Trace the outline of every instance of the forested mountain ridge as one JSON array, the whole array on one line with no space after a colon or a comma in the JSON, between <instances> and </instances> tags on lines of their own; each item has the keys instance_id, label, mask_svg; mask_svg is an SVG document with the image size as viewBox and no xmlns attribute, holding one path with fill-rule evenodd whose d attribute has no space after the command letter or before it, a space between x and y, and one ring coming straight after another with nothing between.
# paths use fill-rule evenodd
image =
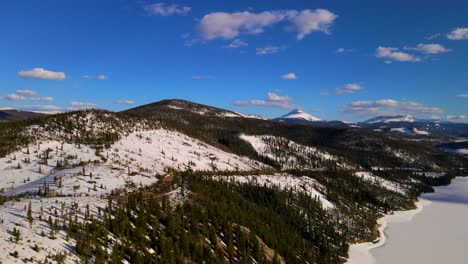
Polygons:
<instances>
[{"instance_id":1,"label":"forested mountain ridge","mask_svg":"<svg viewBox=\"0 0 468 264\"><path fill-rule=\"evenodd\" d=\"M467 159L444 153L425 145L393 139L379 133L353 128L335 128L285 124L264 120L248 118L230 111L178 100L170 100L119 113L100 110L90 110L66 113L13 122L0 123L0 176L2 232L0 245L8 254L0 258L4 263L17 260L41 262L75 263L344 263L350 242L376 239L375 225L378 216L392 211L412 208L419 193L432 190L432 185L447 184L453 177L467 171Z\"/></svg>"}]
</instances>

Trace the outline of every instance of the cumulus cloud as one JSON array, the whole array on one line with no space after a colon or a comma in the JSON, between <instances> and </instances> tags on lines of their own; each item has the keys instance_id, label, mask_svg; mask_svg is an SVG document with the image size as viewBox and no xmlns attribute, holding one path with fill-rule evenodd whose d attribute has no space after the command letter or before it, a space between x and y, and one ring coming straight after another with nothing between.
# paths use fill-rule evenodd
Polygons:
<instances>
[{"instance_id":1,"label":"cumulus cloud","mask_svg":"<svg viewBox=\"0 0 468 264\"><path fill-rule=\"evenodd\" d=\"M455 29L446 35L448 39L453 40L464 40L468 39L468 28L457 28Z\"/></svg>"},{"instance_id":2,"label":"cumulus cloud","mask_svg":"<svg viewBox=\"0 0 468 264\"><path fill-rule=\"evenodd\" d=\"M40 113L53 114L57 113L64 112L64 108L58 106L52 105L23 105L25 106L20 106L16 107L17 109L25 111L37 112Z\"/></svg>"},{"instance_id":3,"label":"cumulus cloud","mask_svg":"<svg viewBox=\"0 0 468 264\"><path fill-rule=\"evenodd\" d=\"M101 80L105 80L109 77L108 76L101 74L97 76L96 79Z\"/></svg>"},{"instance_id":4,"label":"cumulus cloud","mask_svg":"<svg viewBox=\"0 0 468 264\"><path fill-rule=\"evenodd\" d=\"M15 101L53 101L54 99L54 98L49 96L45 97L29 97L16 94L10 94L4 97L6 100Z\"/></svg>"},{"instance_id":5,"label":"cumulus cloud","mask_svg":"<svg viewBox=\"0 0 468 264\"><path fill-rule=\"evenodd\" d=\"M88 75L84 75L83 78L86 79L90 79L105 80L109 78L108 76L103 74L100 74L96 76Z\"/></svg>"},{"instance_id":6,"label":"cumulus cloud","mask_svg":"<svg viewBox=\"0 0 468 264\"><path fill-rule=\"evenodd\" d=\"M73 101L69 103L67 110L73 110L71 111L78 110L82 110L87 109L96 108L97 104L88 102Z\"/></svg>"},{"instance_id":7,"label":"cumulus cloud","mask_svg":"<svg viewBox=\"0 0 468 264\"><path fill-rule=\"evenodd\" d=\"M46 80L56 80L54 81L60 80L64 80L66 77L64 72L57 72L46 70L42 68L35 68L31 70L21 70L17 75L23 78L32 78Z\"/></svg>"},{"instance_id":8,"label":"cumulus cloud","mask_svg":"<svg viewBox=\"0 0 468 264\"><path fill-rule=\"evenodd\" d=\"M442 113L444 111L442 109L435 107L429 107L417 102L407 101L398 101L391 99L380 99L382 100L368 101L354 101L349 103L345 105L343 112L347 114L361 116L391 115L394 114L406 114L410 113L412 114L433 115Z\"/></svg>"},{"instance_id":9,"label":"cumulus cloud","mask_svg":"<svg viewBox=\"0 0 468 264\"><path fill-rule=\"evenodd\" d=\"M433 34L425 37L426 40L432 40L440 37L442 35L439 33L435 33L437 34Z\"/></svg>"},{"instance_id":10,"label":"cumulus cloud","mask_svg":"<svg viewBox=\"0 0 468 264\"><path fill-rule=\"evenodd\" d=\"M339 48L335 50L336 55L337 54L340 54L352 52L354 51L353 49Z\"/></svg>"},{"instance_id":11,"label":"cumulus cloud","mask_svg":"<svg viewBox=\"0 0 468 264\"><path fill-rule=\"evenodd\" d=\"M256 55L261 55L259 56L265 55L277 53L283 49L282 47L276 46L264 46L266 47L257 48L256 51Z\"/></svg>"},{"instance_id":12,"label":"cumulus cloud","mask_svg":"<svg viewBox=\"0 0 468 264\"><path fill-rule=\"evenodd\" d=\"M298 76L294 73L288 73L281 76L281 78L285 80L294 80L298 78Z\"/></svg>"},{"instance_id":13,"label":"cumulus cloud","mask_svg":"<svg viewBox=\"0 0 468 264\"><path fill-rule=\"evenodd\" d=\"M281 96L275 93L271 92L266 94L267 95L265 99L261 100L262 99L246 100L242 100L234 101L232 104L235 106L260 106L271 107L289 109L295 108L299 108L300 107L292 103L292 99L288 96Z\"/></svg>"},{"instance_id":14,"label":"cumulus cloud","mask_svg":"<svg viewBox=\"0 0 468 264\"><path fill-rule=\"evenodd\" d=\"M468 98L468 94L458 94L457 97L464 98Z\"/></svg>"},{"instance_id":15,"label":"cumulus cloud","mask_svg":"<svg viewBox=\"0 0 468 264\"><path fill-rule=\"evenodd\" d=\"M117 100L116 103L122 105L133 105L135 102L132 100Z\"/></svg>"},{"instance_id":16,"label":"cumulus cloud","mask_svg":"<svg viewBox=\"0 0 468 264\"><path fill-rule=\"evenodd\" d=\"M30 96L34 96L38 94L36 91L32 90L16 90L16 94Z\"/></svg>"},{"instance_id":17,"label":"cumulus cloud","mask_svg":"<svg viewBox=\"0 0 468 264\"><path fill-rule=\"evenodd\" d=\"M35 91L31 90L16 90L16 93L13 94L9 94L3 97L3 99L11 101L52 101L55 99L54 98L49 96L43 97L33 97L39 94Z\"/></svg>"},{"instance_id":18,"label":"cumulus cloud","mask_svg":"<svg viewBox=\"0 0 468 264\"><path fill-rule=\"evenodd\" d=\"M420 58L414 55L408 53L402 52L397 48L387 47L381 47L381 46L376 49L376 57L378 58L385 59L387 64L388 63L392 61L405 62L416 62L420 61Z\"/></svg>"},{"instance_id":19,"label":"cumulus cloud","mask_svg":"<svg viewBox=\"0 0 468 264\"><path fill-rule=\"evenodd\" d=\"M231 48L234 49L248 46L248 43L245 42L240 40L241 39L236 39L229 44L223 47L227 48Z\"/></svg>"},{"instance_id":20,"label":"cumulus cloud","mask_svg":"<svg viewBox=\"0 0 468 264\"><path fill-rule=\"evenodd\" d=\"M449 52L450 50L439 44L419 44L415 47L405 47L406 50L412 50L420 52L427 54L436 54Z\"/></svg>"},{"instance_id":21,"label":"cumulus cloud","mask_svg":"<svg viewBox=\"0 0 468 264\"><path fill-rule=\"evenodd\" d=\"M297 37L298 40L301 40L307 35L314 31L321 31L325 33L329 34L329 28L337 17L338 16L329 11L324 9L318 9L313 11L308 9L299 12L295 11L290 11L294 14L290 16L290 20L295 26L295 30L298 32Z\"/></svg>"},{"instance_id":22,"label":"cumulus cloud","mask_svg":"<svg viewBox=\"0 0 468 264\"><path fill-rule=\"evenodd\" d=\"M363 89L364 89L361 85L354 83L348 83L350 84L345 84L345 85L341 87L336 90L336 94L345 94L354 93Z\"/></svg>"},{"instance_id":23,"label":"cumulus cloud","mask_svg":"<svg viewBox=\"0 0 468 264\"><path fill-rule=\"evenodd\" d=\"M149 14L159 16L165 16L182 15L186 15L191 11L191 7L185 6L180 6L176 4L154 3L156 4L153 4L145 5L144 8Z\"/></svg>"},{"instance_id":24,"label":"cumulus cloud","mask_svg":"<svg viewBox=\"0 0 468 264\"><path fill-rule=\"evenodd\" d=\"M278 11L274 10L257 13L253 13L248 11L228 13L229 12L216 12L205 15L200 21L198 25L199 30L203 39L207 40L218 39L232 39L237 37L241 34L259 34L264 32L266 28L274 25L280 22L288 21L290 30L297 32L297 39L301 40L307 35L315 31L321 31L325 33L329 33L329 28L338 16L327 10L323 9L311 10L307 9L302 11L292 10L282 10Z\"/></svg>"}]
</instances>

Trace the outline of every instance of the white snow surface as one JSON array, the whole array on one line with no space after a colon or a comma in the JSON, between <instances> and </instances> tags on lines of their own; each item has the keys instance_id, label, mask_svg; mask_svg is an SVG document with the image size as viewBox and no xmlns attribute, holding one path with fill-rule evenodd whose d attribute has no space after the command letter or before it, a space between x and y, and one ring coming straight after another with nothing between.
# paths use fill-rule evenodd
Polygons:
<instances>
[{"instance_id":1,"label":"white snow surface","mask_svg":"<svg viewBox=\"0 0 468 264\"><path fill-rule=\"evenodd\" d=\"M384 246L387 238L386 237L385 231L389 224L405 222L411 221L414 216L422 211L423 205L419 200L416 204L416 209L407 211L398 211L380 218L377 220L379 235L379 237L376 241L352 244L349 249L348 253L349 257L346 264L375 264L376 262L375 257L371 254L371 250Z\"/></svg>"},{"instance_id":2,"label":"white snow surface","mask_svg":"<svg viewBox=\"0 0 468 264\"><path fill-rule=\"evenodd\" d=\"M70 249L76 242L72 239L66 241L66 234L63 230L56 234L54 240L49 236L51 229L48 222L49 216L53 221L58 220L60 226L63 222L62 211L62 203L64 211L72 212L77 208L78 221L83 222L86 209L86 205L89 205L89 213L95 218L100 218L99 209L103 210L106 206L106 200L101 199L94 197L58 197L56 198L28 199L22 199L19 201L11 201L0 206L0 218L2 222L0 230L0 240L3 241L0 245L0 249L3 253L0 256L0 263L23 263L22 259L27 258L32 258L34 263L44 263L46 256L65 252L68 254L64 263L82 263L78 256L72 253ZM31 202L33 221L31 226L27 218L27 211L23 209L28 206L29 202ZM12 234L14 228L20 231L20 240L16 243ZM9 253L18 252L18 258L14 257ZM39 248L38 252L33 249L36 244ZM38 219L41 213L42 206L42 220ZM14 241L9 241L11 237ZM45 236L41 236L42 232ZM57 212L57 217L54 213Z\"/></svg>"},{"instance_id":3,"label":"white snow surface","mask_svg":"<svg viewBox=\"0 0 468 264\"><path fill-rule=\"evenodd\" d=\"M403 194L406 194L406 189L398 183L390 181L387 180L372 174L373 173L367 172L356 172L355 175L365 180L381 186L389 190Z\"/></svg>"},{"instance_id":4,"label":"white snow surface","mask_svg":"<svg viewBox=\"0 0 468 264\"><path fill-rule=\"evenodd\" d=\"M335 161L339 167L350 167L343 162L340 162L338 158L314 147L307 146L296 143L295 142L284 138L267 135L251 135L241 134L239 137L250 144L258 154L276 161L282 166L282 169L292 169L300 167L306 169L316 169L312 158L322 161ZM273 142L283 145L287 145L287 147L270 144ZM299 163L299 160L306 161L306 164L302 163ZM283 153L287 152L286 155Z\"/></svg>"},{"instance_id":5,"label":"white snow surface","mask_svg":"<svg viewBox=\"0 0 468 264\"><path fill-rule=\"evenodd\" d=\"M255 119L264 120L268 120L268 119L260 115L256 114L248 114L244 116L247 118Z\"/></svg>"},{"instance_id":6,"label":"white snow surface","mask_svg":"<svg viewBox=\"0 0 468 264\"><path fill-rule=\"evenodd\" d=\"M7 195L17 194L29 191L36 191L46 183L54 190L62 194L69 194L86 193L92 195L98 195L107 193L116 188L122 188L126 186L140 186L149 185L157 181L157 175L163 175L170 168L177 170L200 170L241 171L250 170L264 166L255 161L229 153L175 131L164 129L156 129L131 133L100 153L84 145L79 146L55 141L46 141L36 145L31 145L0 159L0 191ZM37 157L47 149L51 150L46 164L42 164L44 159ZM66 161L70 166L64 170L56 168L57 163ZM84 162L85 166L79 166L80 162ZM29 159L29 163L24 161Z\"/></svg>"},{"instance_id":7,"label":"white snow surface","mask_svg":"<svg viewBox=\"0 0 468 264\"><path fill-rule=\"evenodd\" d=\"M334 204L327 200L324 194L325 187L312 178L305 176L298 177L296 176L285 174L276 174L272 175L263 175L241 176L221 176L218 178L227 181L232 181L242 183L247 183L256 185L261 186L274 187L278 187L283 190L290 189L294 189L308 193L311 196L319 200L322 204L323 208L328 209L334 208Z\"/></svg>"},{"instance_id":8,"label":"white snow surface","mask_svg":"<svg viewBox=\"0 0 468 264\"><path fill-rule=\"evenodd\" d=\"M450 185L446 186L435 187L435 192L422 195L417 204L417 209L404 212L397 212L392 215L388 215L378 220L381 240L377 243L366 243L350 245L348 264L375 264L414 263L437 264L442 263L459 264L466 263L468 252L466 248L468 241L468 230L465 226L468 218L468 177L456 177Z\"/></svg>"},{"instance_id":9,"label":"white snow surface","mask_svg":"<svg viewBox=\"0 0 468 264\"><path fill-rule=\"evenodd\" d=\"M321 121L320 119L307 113L306 113L299 109L296 109L285 115L281 116L281 118L288 119L297 119L314 122Z\"/></svg>"}]
</instances>

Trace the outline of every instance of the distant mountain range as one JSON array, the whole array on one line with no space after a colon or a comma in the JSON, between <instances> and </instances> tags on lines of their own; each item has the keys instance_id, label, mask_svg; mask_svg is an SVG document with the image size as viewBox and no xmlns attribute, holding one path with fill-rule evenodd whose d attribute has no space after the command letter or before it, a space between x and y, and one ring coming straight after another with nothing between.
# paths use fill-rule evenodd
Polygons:
<instances>
[{"instance_id":1,"label":"distant mountain range","mask_svg":"<svg viewBox=\"0 0 468 264\"><path fill-rule=\"evenodd\" d=\"M135 112L147 114L158 118L170 119L174 121L185 120L189 116L193 116L193 119L197 119L196 116L202 116L208 118L242 118L263 121L271 121L279 123L294 125L304 125L316 127L347 128L357 128L368 131L382 133L390 136L413 141L420 141L448 152L459 154L466 154L466 147L464 144L460 145L460 142L468 142L468 124L464 123L443 122L439 120L424 120L415 118L410 115L378 116L359 123L349 123L341 121L328 121L320 119L299 109L296 109L278 118L268 119L260 115L250 114L245 115L237 112L178 99L168 99L157 102L140 106L124 111L125 112ZM0 121L9 121L20 120L42 116L45 114L15 110L0 110Z\"/></svg>"},{"instance_id":2,"label":"distant mountain range","mask_svg":"<svg viewBox=\"0 0 468 264\"><path fill-rule=\"evenodd\" d=\"M364 123L368 124L379 123L383 123L402 122L407 122L411 123L415 122L416 119L413 116L409 115L398 115L396 116L380 116L369 119L363 122Z\"/></svg>"},{"instance_id":3,"label":"distant mountain range","mask_svg":"<svg viewBox=\"0 0 468 264\"><path fill-rule=\"evenodd\" d=\"M319 263L342 264L348 255L348 246L357 241L373 241L378 218L385 213L413 208L418 195L432 190L432 185L448 184L453 177L467 174L468 160L463 156L468 145L462 141L445 146L444 152L425 141L394 136L424 130L409 123L388 123L372 124L368 127L332 127L333 122L322 121L301 111L294 111L286 115L278 122L192 102L172 99L141 106L120 112L91 109L57 114L0 124L0 213L2 220L1 245L5 248L6 264L22 259L42 260L47 255L61 260L66 253L66 263L153 263L155 259L160 263L217 263L221 260L227 263Z\"/></svg>"},{"instance_id":4,"label":"distant mountain range","mask_svg":"<svg viewBox=\"0 0 468 264\"><path fill-rule=\"evenodd\" d=\"M34 112L22 111L13 109L10 109L6 110L0 110L0 121L9 121L22 120L35 117L41 116L45 115L43 114Z\"/></svg>"}]
</instances>

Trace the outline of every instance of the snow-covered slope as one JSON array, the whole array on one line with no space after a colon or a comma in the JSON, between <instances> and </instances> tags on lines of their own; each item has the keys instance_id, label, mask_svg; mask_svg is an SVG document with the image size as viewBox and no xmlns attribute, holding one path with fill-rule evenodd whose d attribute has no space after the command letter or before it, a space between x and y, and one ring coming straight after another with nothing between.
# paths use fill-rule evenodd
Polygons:
<instances>
[{"instance_id":1,"label":"snow-covered slope","mask_svg":"<svg viewBox=\"0 0 468 264\"><path fill-rule=\"evenodd\" d=\"M260 115L256 114L248 114L244 116L247 118L255 119L264 120L268 120L268 119Z\"/></svg>"},{"instance_id":2,"label":"snow-covered slope","mask_svg":"<svg viewBox=\"0 0 468 264\"><path fill-rule=\"evenodd\" d=\"M368 124L383 123L402 122L406 122L413 123L416 121L414 117L410 115L399 115L395 116L380 116L369 119L363 122Z\"/></svg>"},{"instance_id":3,"label":"snow-covered slope","mask_svg":"<svg viewBox=\"0 0 468 264\"><path fill-rule=\"evenodd\" d=\"M266 175L244 176L220 176L219 178L223 180L236 182L243 183L247 183L261 186L274 187L278 187L283 190L292 189L305 192L311 196L319 200L324 208L329 209L334 208L334 204L327 200L324 194L326 190L324 186L323 186L315 180L309 177L304 176L300 177L284 174L276 174L274 175Z\"/></svg>"},{"instance_id":4,"label":"snow-covered slope","mask_svg":"<svg viewBox=\"0 0 468 264\"><path fill-rule=\"evenodd\" d=\"M349 167L344 161L339 159L339 158L313 147L305 146L284 138L267 135L256 136L252 135L241 134L239 137L250 144L259 155L274 161L283 169L295 169L299 168L306 169L323 169L325 166L333 164L339 167Z\"/></svg>"},{"instance_id":5,"label":"snow-covered slope","mask_svg":"<svg viewBox=\"0 0 468 264\"><path fill-rule=\"evenodd\" d=\"M71 238L67 238L66 232L62 230L52 231L56 221L58 225L62 225L64 220L64 216L74 214L79 222L89 221L91 217L100 219L102 216L102 212L106 205L106 200L95 197L57 197L53 198L31 199L22 199L18 201L11 201L6 203L0 207L1 228L0 229L0 249L3 253L0 256L0 263L26 263L25 259L32 260L31 263L59 263L54 261L50 262L59 254L66 255L64 263L83 263L81 259L70 250L75 245L75 241ZM27 211L28 206L31 202L31 210L32 222L28 222ZM13 231L19 232L18 240L17 242ZM14 256L17 251L17 257Z\"/></svg>"},{"instance_id":6,"label":"snow-covered slope","mask_svg":"<svg viewBox=\"0 0 468 264\"><path fill-rule=\"evenodd\" d=\"M255 161L229 153L175 131L161 128L157 129L136 131L124 136L106 149L95 150L85 145L70 144L57 140L51 140L54 136L47 132L39 133L45 135L44 140L24 147L0 159L0 191L7 195L29 192L34 192L47 185L50 189L62 194L77 194L81 193L93 195L108 193L115 189L132 186L136 187L152 184L158 180L157 176L163 175L172 169L184 171L190 169L200 171L242 171L260 168L264 166Z\"/></svg>"},{"instance_id":7,"label":"snow-covered slope","mask_svg":"<svg viewBox=\"0 0 468 264\"><path fill-rule=\"evenodd\" d=\"M299 109L296 109L287 114L282 116L279 118L277 119L293 119L305 121L314 122L321 121L320 119L307 113L306 113Z\"/></svg>"},{"instance_id":8,"label":"snow-covered slope","mask_svg":"<svg viewBox=\"0 0 468 264\"><path fill-rule=\"evenodd\" d=\"M369 172L357 172L354 174L358 177L362 178L363 180L368 181L381 186L389 190L403 194L406 194L406 190L404 186L395 182L389 181L380 177L376 176Z\"/></svg>"}]
</instances>

